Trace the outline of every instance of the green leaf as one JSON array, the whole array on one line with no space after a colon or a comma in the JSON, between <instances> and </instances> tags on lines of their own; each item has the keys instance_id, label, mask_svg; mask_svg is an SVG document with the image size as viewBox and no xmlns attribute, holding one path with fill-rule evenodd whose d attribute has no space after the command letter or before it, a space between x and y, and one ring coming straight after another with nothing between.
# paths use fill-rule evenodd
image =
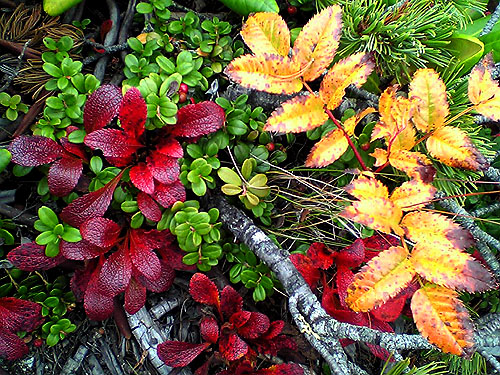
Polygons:
<instances>
[{"instance_id":1,"label":"green leaf","mask_svg":"<svg viewBox=\"0 0 500 375\"><path fill-rule=\"evenodd\" d=\"M2 228L0 228L0 238L2 238L4 240L4 244L7 245L13 245L15 240L12 234L6 230Z\"/></svg>"},{"instance_id":2,"label":"green leaf","mask_svg":"<svg viewBox=\"0 0 500 375\"><path fill-rule=\"evenodd\" d=\"M11 158L11 154L9 150L5 149L0 149L0 173L4 171L10 162Z\"/></svg>"},{"instance_id":3,"label":"green leaf","mask_svg":"<svg viewBox=\"0 0 500 375\"><path fill-rule=\"evenodd\" d=\"M137 229L141 227L144 221L144 217L142 213L141 212L137 212L132 216L130 224L131 228Z\"/></svg>"},{"instance_id":4,"label":"green leaf","mask_svg":"<svg viewBox=\"0 0 500 375\"><path fill-rule=\"evenodd\" d=\"M48 226L48 227L53 228L58 224L59 224L59 220L56 214L55 214L53 210L46 206L43 206L38 209L38 215L41 221Z\"/></svg>"},{"instance_id":5,"label":"green leaf","mask_svg":"<svg viewBox=\"0 0 500 375\"><path fill-rule=\"evenodd\" d=\"M54 346L60 341L59 334L55 334L51 333L47 336L46 341L47 345L50 346Z\"/></svg>"},{"instance_id":6,"label":"green leaf","mask_svg":"<svg viewBox=\"0 0 500 375\"><path fill-rule=\"evenodd\" d=\"M102 159L101 158L97 156L93 156L90 161L90 168L92 172L97 175L102 169L103 165Z\"/></svg>"},{"instance_id":7,"label":"green leaf","mask_svg":"<svg viewBox=\"0 0 500 375\"><path fill-rule=\"evenodd\" d=\"M45 251L45 255L49 257L56 257L59 253L59 241L55 242L51 242L46 245Z\"/></svg>"},{"instance_id":8,"label":"green leaf","mask_svg":"<svg viewBox=\"0 0 500 375\"><path fill-rule=\"evenodd\" d=\"M243 190L240 186L238 186L231 184L226 184L221 187L221 191L226 195L231 196L240 194Z\"/></svg>"},{"instance_id":9,"label":"green leaf","mask_svg":"<svg viewBox=\"0 0 500 375\"><path fill-rule=\"evenodd\" d=\"M48 297L44 302L45 305L52 308L58 305L59 303L59 298L57 297L51 296L53 297Z\"/></svg>"},{"instance_id":10,"label":"green leaf","mask_svg":"<svg viewBox=\"0 0 500 375\"><path fill-rule=\"evenodd\" d=\"M241 179L236 172L229 168L225 167L221 167L217 172L219 177L223 181L228 184L239 186L243 183Z\"/></svg>"},{"instance_id":11,"label":"green leaf","mask_svg":"<svg viewBox=\"0 0 500 375\"><path fill-rule=\"evenodd\" d=\"M246 159L243 163L241 170L242 176L247 180L249 179L252 172L255 167L256 167L256 163L255 159L251 158L250 159Z\"/></svg>"},{"instance_id":12,"label":"green leaf","mask_svg":"<svg viewBox=\"0 0 500 375\"><path fill-rule=\"evenodd\" d=\"M62 77L62 72L60 68L55 65L51 63L44 63L42 67L45 72L52 76L56 78Z\"/></svg>"},{"instance_id":13,"label":"green leaf","mask_svg":"<svg viewBox=\"0 0 500 375\"><path fill-rule=\"evenodd\" d=\"M61 235L62 239L68 242L78 242L82 240L82 238L79 229L72 227L66 227L64 231L65 232Z\"/></svg>"},{"instance_id":14,"label":"green leaf","mask_svg":"<svg viewBox=\"0 0 500 375\"><path fill-rule=\"evenodd\" d=\"M153 5L149 3L144 2L140 2L142 3L137 4L136 9L138 13L145 14L152 13L153 11Z\"/></svg>"},{"instance_id":15,"label":"green leaf","mask_svg":"<svg viewBox=\"0 0 500 375\"><path fill-rule=\"evenodd\" d=\"M182 260L184 264L189 265L193 265L197 263L198 263L199 258L199 254L197 252L193 252L184 256Z\"/></svg>"},{"instance_id":16,"label":"green leaf","mask_svg":"<svg viewBox=\"0 0 500 375\"><path fill-rule=\"evenodd\" d=\"M270 12L277 13L279 12L279 8L275 0L220 0L223 4L235 12L243 16L247 16L251 13L258 12Z\"/></svg>"},{"instance_id":17,"label":"green leaf","mask_svg":"<svg viewBox=\"0 0 500 375\"><path fill-rule=\"evenodd\" d=\"M460 72L465 73L469 72L472 68L480 59L483 55L484 49L485 47L482 41L475 37L463 34L454 34L450 39L450 43L446 47L458 60L457 65L461 66Z\"/></svg>"},{"instance_id":18,"label":"green leaf","mask_svg":"<svg viewBox=\"0 0 500 375\"><path fill-rule=\"evenodd\" d=\"M81 2L83 0L43 0L43 8L45 12L51 16L56 16L60 15L66 11L67 10Z\"/></svg>"},{"instance_id":19,"label":"green leaf","mask_svg":"<svg viewBox=\"0 0 500 375\"><path fill-rule=\"evenodd\" d=\"M264 288L260 284L254 289L253 293L253 297L254 301L258 302L260 301L264 301L266 297L266 293Z\"/></svg>"},{"instance_id":20,"label":"green leaf","mask_svg":"<svg viewBox=\"0 0 500 375\"><path fill-rule=\"evenodd\" d=\"M206 194L207 188L207 187L204 181L203 180L199 180L201 181L195 182L192 185L192 191L198 196L203 196Z\"/></svg>"}]
</instances>

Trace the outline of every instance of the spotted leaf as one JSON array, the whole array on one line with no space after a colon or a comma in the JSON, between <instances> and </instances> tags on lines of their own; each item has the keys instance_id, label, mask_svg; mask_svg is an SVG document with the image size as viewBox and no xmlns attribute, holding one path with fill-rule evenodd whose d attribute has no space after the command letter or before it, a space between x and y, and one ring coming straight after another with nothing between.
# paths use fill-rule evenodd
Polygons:
<instances>
[{"instance_id":1,"label":"spotted leaf","mask_svg":"<svg viewBox=\"0 0 500 375\"><path fill-rule=\"evenodd\" d=\"M264 53L281 55L282 56L287 56L290 48L290 33L287 24L277 13L267 12L259 12L249 16L240 33L245 42L255 55Z\"/></svg>"},{"instance_id":2,"label":"spotted leaf","mask_svg":"<svg viewBox=\"0 0 500 375\"><path fill-rule=\"evenodd\" d=\"M84 126L87 134L89 134L94 131L101 129L113 120L118 114L122 98L121 90L117 86L111 85L104 85L100 87L87 98L83 113Z\"/></svg>"},{"instance_id":3,"label":"spotted leaf","mask_svg":"<svg viewBox=\"0 0 500 375\"><path fill-rule=\"evenodd\" d=\"M209 134L221 128L225 121L225 111L217 104L210 101L204 101L196 104L190 104L182 107L177 114L177 122L171 131L171 135L183 137L197 137Z\"/></svg>"},{"instance_id":4,"label":"spotted leaf","mask_svg":"<svg viewBox=\"0 0 500 375\"><path fill-rule=\"evenodd\" d=\"M39 136L19 136L12 141L9 147L9 150L12 155L11 162L24 166L37 166L49 163L62 156L63 149L60 145L50 138Z\"/></svg>"},{"instance_id":5,"label":"spotted leaf","mask_svg":"<svg viewBox=\"0 0 500 375\"><path fill-rule=\"evenodd\" d=\"M205 304L216 307L218 309L220 309L220 301L219 292L215 284L205 275L201 273L196 273L191 277L189 290L192 297L196 302Z\"/></svg>"},{"instance_id":6,"label":"spotted leaf","mask_svg":"<svg viewBox=\"0 0 500 375\"><path fill-rule=\"evenodd\" d=\"M340 129L334 129L313 146L307 158L305 165L308 167L324 167L334 162L342 156L347 150L349 145L345 135Z\"/></svg>"},{"instance_id":7,"label":"spotted leaf","mask_svg":"<svg viewBox=\"0 0 500 375\"><path fill-rule=\"evenodd\" d=\"M419 180L412 180L404 183L393 191L389 199L404 211L412 211L424 207L434 196L436 192L436 188Z\"/></svg>"},{"instance_id":8,"label":"spotted leaf","mask_svg":"<svg viewBox=\"0 0 500 375\"><path fill-rule=\"evenodd\" d=\"M158 356L167 366L174 367L182 367L186 366L190 363L200 354L210 346L208 342L200 344L174 341L166 341L158 345L157 350Z\"/></svg>"}]
</instances>

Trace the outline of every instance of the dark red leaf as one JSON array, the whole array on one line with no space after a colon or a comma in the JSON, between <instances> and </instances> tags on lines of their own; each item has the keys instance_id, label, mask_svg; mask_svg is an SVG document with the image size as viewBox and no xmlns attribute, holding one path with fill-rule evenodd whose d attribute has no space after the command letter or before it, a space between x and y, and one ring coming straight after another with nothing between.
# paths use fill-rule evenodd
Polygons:
<instances>
[{"instance_id":1,"label":"dark red leaf","mask_svg":"<svg viewBox=\"0 0 500 375\"><path fill-rule=\"evenodd\" d=\"M389 234L377 234L370 237L364 238L363 241L366 249L373 250L388 250L392 246L399 246L400 242L399 238Z\"/></svg>"},{"instance_id":2,"label":"dark red leaf","mask_svg":"<svg viewBox=\"0 0 500 375\"><path fill-rule=\"evenodd\" d=\"M318 282L320 278L320 272L318 268L314 267L310 258L302 254L290 254L290 260L301 274L307 283L311 288L311 289L315 290Z\"/></svg>"},{"instance_id":3,"label":"dark red leaf","mask_svg":"<svg viewBox=\"0 0 500 375\"><path fill-rule=\"evenodd\" d=\"M211 343L216 343L218 339L219 335L219 327L217 322L214 318L210 316L205 316L207 317L203 317L200 323L200 332L202 339Z\"/></svg>"},{"instance_id":4,"label":"dark red leaf","mask_svg":"<svg viewBox=\"0 0 500 375\"><path fill-rule=\"evenodd\" d=\"M242 311L243 301L242 297L235 291L235 289L228 285L224 287L221 293L220 303L223 316L228 319L234 314L238 312Z\"/></svg>"},{"instance_id":5,"label":"dark red leaf","mask_svg":"<svg viewBox=\"0 0 500 375\"><path fill-rule=\"evenodd\" d=\"M133 154L126 157L106 157L106 160L113 165L117 167L124 167L128 166L132 163L134 154L133 156Z\"/></svg>"},{"instance_id":6,"label":"dark red leaf","mask_svg":"<svg viewBox=\"0 0 500 375\"><path fill-rule=\"evenodd\" d=\"M175 202L179 201L184 202L186 198L186 194L185 189L182 183L178 180L173 183L174 184L168 185L158 183L155 188L154 192L153 197L162 207L167 208L171 207Z\"/></svg>"},{"instance_id":7,"label":"dark red leaf","mask_svg":"<svg viewBox=\"0 0 500 375\"><path fill-rule=\"evenodd\" d=\"M357 313L350 310L346 310L341 306L337 296L334 290L327 285L324 290L321 303L326 312L333 317L340 321L349 323L357 325L365 325L369 322L363 313Z\"/></svg>"},{"instance_id":8,"label":"dark red leaf","mask_svg":"<svg viewBox=\"0 0 500 375\"><path fill-rule=\"evenodd\" d=\"M65 258L60 254L55 257L47 257L45 254L45 246L38 245L34 242L30 242L19 246L8 253L7 259L16 267L24 271L29 271L46 270L55 267L65 261Z\"/></svg>"},{"instance_id":9,"label":"dark red leaf","mask_svg":"<svg viewBox=\"0 0 500 375\"><path fill-rule=\"evenodd\" d=\"M328 248L324 243L313 242L310 246L307 252L308 257L311 259L312 264L314 267L326 270L333 264L334 256L332 252Z\"/></svg>"},{"instance_id":10,"label":"dark red leaf","mask_svg":"<svg viewBox=\"0 0 500 375\"><path fill-rule=\"evenodd\" d=\"M248 352L249 348L247 343L241 339L238 335L233 332L228 333L220 336L219 343L219 351L223 358L229 361L236 361L242 357Z\"/></svg>"},{"instance_id":11,"label":"dark red leaf","mask_svg":"<svg viewBox=\"0 0 500 375\"><path fill-rule=\"evenodd\" d=\"M158 181L163 184L169 185L173 183L177 180L179 176L180 170L178 159L166 156L163 154L156 151L151 153L151 156L147 158L147 166L154 178Z\"/></svg>"},{"instance_id":12,"label":"dark red leaf","mask_svg":"<svg viewBox=\"0 0 500 375\"><path fill-rule=\"evenodd\" d=\"M44 320L41 313L42 306L40 304L33 302L10 297L0 298L0 328L14 332L21 331L31 331L38 327Z\"/></svg>"},{"instance_id":13,"label":"dark red leaf","mask_svg":"<svg viewBox=\"0 0 500 375\"><path fill-rule=\"evenodd\" d=\"M281 333L284 327L285 323L281 320L277 320L270 323L269 329L262 335L258 339L264 340L268 340L273 339Z\"/></svg>"},{"instance_id":14,"label":"dark red leaf","mask_svg":"<svg viewBox=\"0 0 500 375\"><path fill-rule=\"evenodd\" d=\"M213 357L212 355L201 367L200 367L195 371L194 375L209 375L209 371L208 373ZM217 375L219 375L218 373Z\"/></svg>"},{"instance_id":15,"label":"dark red leaf","mask_svg":"<svg viewBox=\"0 0 500 375\"><path fill-rule=\"evenodd\" d=\"M279 335L271 339L263 339L262 336L253 342L258 346L258 352L262 354L271 355L276 356L280 350L297 351L297 345L293 338L283 335Z\"/></svg>"},{"instance_id":16,"label":"dark red leaf","mask_svg":"<svg viewBox=\"0 0 500 375\"><path fill-rule=\"evenodd\" d=\"M204 274L200 273L195 273L192 277L190 281L190 293L192 297L196 302L214 306L220 311L220 306L219 293L217 288L215 284Z\"/></svg>"},{"instance_id":17,"label":"dark red leaf","mask_svg":"<svg viewBox=\"0 0 500 375\"><path fill-rule=\"evenodd\" d=\"M74 154L71 156L78 156L76 157L82 160L87 161L87 156L86 156L84 148L82 144L76 144L71 142L65 137L59 139L59 141L61 145L69 154ZM78 128L74 129L78 131Z\"/></svg>"},{"instance_id":18,"label":"dark red leaf","mask_svg":"<svg viewBox=\"0 0 500 375\"><path fill-rule=\"evenodd\" d=\"M140 210L143 215L149 220L156 222L161 221L162 213L157 203L147 194L141 191L137 195L137 203Z\"/></svg>"},{"instance_id":19,"label":"dark red leaf","mask_svg":"<svg viewBox=\"0 0 500 375\"><path fill-rule=\"evenodd\" d=\"M229 321L234 327L238 328L242 326L249 320L251 316L251 312L247 311L239 311L231 316L229 320Z\"/></svg>"},{"instance_id":20,"label":"dark red leaf","mask_svg":"<svg viewBox=\"0 0 500 375\"><path fill-rule=\"evenodd\" d=\"M122 228L112 220L101 217L94 217L84 222L80 227L80 232L83 239L96 246L104 248L108 248L114 245L117 241Z\"/></svg>"},{"instance_id":21,"label":"dark red leaf","mask_svg":"<svg viewBox=\"0 0 500 375\"><path fill-rule=\"evenodd\" d=\"M93 320L104 320L112 315L114 308L113 297L107 296L100 292L101 287L100 284L100 275L102 270L101 268L103 264L103 258L101 257L96 267L91 276L86 288L84 298L84 307L88 317Z\"/></svg>"},{"instance_id":22,"label":"dark red leaf","mask_svg":"<svg viewBox=\"0 0 500 375\"><path fill-rule=\"evenodd\" d=\"M146 287L142 285L138 282L132 277L128 286L125 292L124 306L127 313L134 314L138 311L145 305L146 299Z\"/></svg>"},{"instance_id":23,"label":"dark red leaf","mask_svg":"<svg viewBox=\"0 0 500 375\"><path fill-rule=\"evenodd\" d=\"M74 243L62 241L60 248L61 255L68 259L77 260L83 260L92 259L97 257L105 253L109 249L102 248L90 243L83 238L81 241Z\"/></svg>"},{"instance_id":24,"label":"dark red leaf","mask_svg":"<svg viewBox=\"0 0 500 375\"><path fill-rule=\"evenodd\" d=\"M123 98L119 112L119 116L120 124L127 134L131 135L136 140L145 130L144 126L147 118L147 110L146 103L140 92L136 87L131 87L125 94Z\"/></svg>"},{"instance_id":25,"label":"dark red leaf","mask_svg":"<svg viewBox=\"0 0 500 375\"><path fill-rule=\"evenodd\" d=\"M176 244L172 243L164 243L162 247L158 249L159 252L163 258L163 259L168 260L168 264L175 270L188 271L192 271L196 270L196 265L187 265L182 262L182 258L183 258L185 254ZM166 232L165 230L161 232Z\"/></svg>"},{"instance_id":26,"label":"dark red leaf","mask_svg":"<svg viewBox=\"0 0 500 375\"><path fill-rule=\"evenodd\" d=\"M341 265L347 267L358 267L363 261L365 257L365 248L364 243L362 239L356 239L350 246L342 248L339 252L335 254L336 262L339 267Z\"/></svg>"},{"instance_id":27,"label":"dark red leaf","mask_svg":"<svg viewBox=\"0 0 500 375\"><path fill-rule=\"evenodd\" d=\"M168 138L163 138L157 146L157 150L158 152L170 157L177 158L182 158L183 156L183 149L181 145L178 140L172 137L166 137Z\"/></svg>"},{"instance_id":28,"label":"dark red leaf","mask_svg":"<svg viewBox=\"0 0 500 375\"><path fill-rule=\"evenodd\" d=\"M394 362L394 358L392 358L390 353L385 349L379 346L379 345L367 343L368 348L369 348L371 353L378 358L382 359L383 361L387 361L391 356L391 358L390 362Z\"/></svg>"},{"instance_id":29,"label":"dark red leaf","mask_svg":"<svg viewBox=\"0 0 500 375\"><path fill-rule=\"evenodd\" d=\"M257 312L252 312L250 317L246 323L237 330L239 335L245 338L251 339L255 339L259 337L266 332L267 332L270 326L270 321L268 317L264 314Z\"/></svg>"},{"instance_id":30,"label":"dark red leaf","mask_svg":"<svg viewBox=\"0 0 500 375\"><path fill-rule=\"evenodd\" d=\"M344 302L347 297L347 290L349 286L354 280L354 273L347 267L342 265L337 268L336 280L337 290L339 298L340 304L343 308L348 309L347 304Z\"/></svg>"},{"instance_id":31,"label":"dark red leaf","mask_svg":"<svg viewBox=\"0 0 500 375\"><path fill-rule=\"evenodd\" d=\"M371 315L380 320L386 322L392 322L396 320L401 314L403 308L405 304L407 297L403 295L392 298L385 303L375 308L370 311Z\"/></svg>"},{"instance_id":32,"label":"dark red leaf","mask_svg":"<svg viewBox=\"0 0 500 375\"><path fill-rule=\"evenodd\" d=\"M122 98L121 91L117 86L111 85L103 85L89 96L85 104L83 116L85 130L88 134L101 129L113 120L117 116Z\"/></svg>"},{"instance_id":33,"label":"dark red leaf","mask_svg":"<svg viewBox=\"0 0 500 375\"><path fill-rule=\"evenodd\" d=\"M98 190L85 195L75 200L61 211L60 218L71 226L78 227L86 221L91 218L103 216L107 209L112 199L114 191L121 178L122 172L107 184L105 186Z\"/></svg>"},{"instance_id":34,"label":"dark red leaf","mask_svg":"<svg viewBox=\"0 0 500 375\"><path fill-rule=\"evenodd\" d=\"M172 286L175 276L175 272L168 261L160 260L161 268L161 276L156 280L151 280L136 272L133 273L133 277L137 279L146 289L151 291L157 293L163 292L167 290Z\"/></svg>"},{"instance_id":35,"label":"dark red leaf","mask_svg":"<svg viewBox=\"0 0 500 375\"><path fill-rule=\"evenodd\" d=\"M132 229L130 232L130 244L129 253L131 262L137 271L149 280L157 280L161 275L161 267L159 258L151 249L148 245L146 239L142 238L144 231L136 230Z\"/></svg>"},{"instance_id":36,"label":"dark red leaf","mask_svg":"<svg viewBox=\"0 0 500 375\"><path fill-rule=\"evenodd\" d=\"M99 263L99 259L94 259L88 262L87 262L84 268L75 270L75 272L70 282L71 289L77 301L82 301L84 298L85 292L91 277L95 269Z\"/></svg>"},{"instance_id":37,"label":"dark red leaf","mask_svg":"<svg viewBox=\"0 0 500 375\"><path fill-rule=\"evenodd\" d=\"M63 149L60 145L50 138L39 136L19 136L12 141L9 147L12 157L11 162L24 166L37 166L49 163L62 156Z\"/></svg>"},{"instance_id":38,"label":"dark red leaf","mask_svg":"<svg viewBox=\"0 0 500 375\"><path fill-rule=\"evenodd\" d=\"M132 167L129 174L132 182L138 189L145 193L149 194L153 194L155 191L155 185L152 174L148 166L144 163L140 163L137 165Z\"/></svg>"},{"instance_id":39,"label":"dark red leaf","mask_svg":"<svg viewBox=\"0 0 500 375\"><path fill-rule=\"evenodd\" d=\"M295 364L277 364L279 365L274 365L268 368L259 370L253 373L255 375L303 375L304 371L299 365Z\"/></svg>"},{"instance_id":40,"label":"dark red leaf","mask_svg":"<svg viewBox=\"0 0 500 375\"><path fill-rule=\"evenodd\" d=\"M175 136L190 137L195 137L211 133L219 129L223 126L225 119L225 115L224 110L220 106L213 102L207 101L206 101L195 104L186 105L179 110L177 114L178 119L177 123L174 127L171 134Z\"/></svg>"},{"instance_id":41,"label":"dark red leaf","mask_svg":"<svg viewBox=\"0 0 500 375\"><path fill-rule=\"evenodd\" d=\"M106 296L113 297L126 290L132 274L132 264L125 248L121 248L112 254L105 262L102 267L99 277L98 284L99 292Z\"/></svg>"},{"instance_id":42,"label":"dark red leaf","mask_svg":"<svg viewBox=\"0 0 500 375\"><path fill-rule=\"evenodd\" d=\"M0 328L0 357L4 358L8 360L15 360L20 358L27 354L29 350L28 346L24 343L22 339L18 337L15 333L7 331L3 328Z\"/></svg>"},{"instance_id":43,"label":"dark red leaf","mask_svg":"<svg viewBox=\"0 0 500 375\"><path fill-rule=\"evenodd\" d=\"M50 168L47 176L50 193L56 196L61 197L68 195L76 186L82 173L83 167L82 160L68 156L64 156L60 159L55 161Z\"/></svg>"},{"instance_id":44,"label":"dark red leaf","mask_svg":"<svg viewBox=\"0 0 500 375\"><path fill-rule=\"evenodd\" d=\"M186 366L194 360L201 353L211 345L207 342L201 344L197 344L177 341L166 341L158 345L157 349L158 357L167 365L171 367L182 367Z\"/></svg>"},{"instance_id":45,"label":"dark red leaf","mask_svg":"<svg viewBox=\"0 0 500 375\"><path fill-rule=\"evenodd\" d=\"M138 148L145 147L135 139L121 130L117 129L102 129L93 132L87 135L84 140L86 145L93 149L100 149L105 157L113 157L126 158L137 152Z\"/></svg>"}]
</instances>

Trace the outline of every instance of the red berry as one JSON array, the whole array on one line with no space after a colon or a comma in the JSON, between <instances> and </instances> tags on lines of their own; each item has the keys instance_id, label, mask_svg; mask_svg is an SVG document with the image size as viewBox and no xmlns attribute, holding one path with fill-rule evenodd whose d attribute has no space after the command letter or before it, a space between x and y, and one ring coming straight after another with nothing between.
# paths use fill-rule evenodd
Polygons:
<instances>
[{"instance_id":1,"label":"red berry","mask_svg":"<svg viewBox=\"0 0 500 375\"><path fill-rule=\"evenodd\" d=\"M292 16L296 14L297 12L297 8L294 6L288 6L287 11L290 16Z\"/></svg>"},{"instance_id":2,"label":"red berry","mask_svg":"<svg viewBox=\"0 0 500 375\"><path fill-rule=\"evenodd\" d=\"M38 338L33 341L33 345L36 347L41 347L43 343L43 340L39 338Z\"/></svg>"},{"instance_id":3,"label":"red berry","mask_svg":"<svg viewBox=\"0 0 500 375\"><path fill-rule=\"evenodd\" d=\"M368 151L370 147L370 143L369 142L367 143L361 144L360 147L363 151Z\"/></svg>"},{"instance_id":4,"label":"red berry","mask_svg":"<svg viewBox=\"0 0 500 375\"><path fill-rule=\"evenodd\" d=\"M267 150L271 152L274 151L275 147L275 144L271 142L267 143L269 144L265 144L267 145L265 146Z\"/></svg>"},{"instance_id":5,"label":"red berry","mask_svg":"<svg viewBox=\"0 0 500 375\"><path fill-rule=\"evenodd\" d=\"M179 88L179 92L182 93L186 93L186 95L188 91L188 87L187 84L183 83L181 83Z\"/></svg>"},{"instance_id":6,"label":"red berry","mask_svg":"<svg viewBox=\"0 0 500 375\"><path fill-rule=\"evenodd\" d=\"M187 99L187 94L184 92L179 92L179 103L184 103Z\"/></svg>"}]
</instances>

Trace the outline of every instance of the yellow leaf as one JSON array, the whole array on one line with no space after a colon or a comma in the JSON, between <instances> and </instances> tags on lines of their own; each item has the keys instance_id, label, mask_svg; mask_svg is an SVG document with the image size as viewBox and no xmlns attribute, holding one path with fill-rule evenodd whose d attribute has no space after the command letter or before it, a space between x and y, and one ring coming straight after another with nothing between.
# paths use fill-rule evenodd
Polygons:
<instances>
[{"instance_id":1,"label":"yellow leaf","mask_svg":"<svg viewBox=\"0 0 500 375\"><path fill-rule=\"evenodd\" d=\"M473 345L473 336L474 330L473 325L467 310L458 297L458 294L454 291L444 287L431 284L428 284L415 292L412 298L411 304L411 308L414 320L420 333L432 343L445 352L457 355L463 355L468 356Z\"/></svg>"},{"instance_id":2,"label":"yellow leaf","mask_svg":"<svg viewBox=\"0 0 500 375\"><path fill-rule=\"evenodd\" d=\"M496 121L500 121L500 93L489 100L475 106L476 111L480 113L480 114L489 118Z\"/></svg>"},{"instance_id":3,"label":"yellow leaf","mask_svg":"<svg viewBox=\"0 0 500 375\"><path fill-rule=\"evenodd\" d=\"M499 94L499 89L498 85L491 75L491 72L495 66L491 54L488 54L473 68L469 76L468 91L469 100L475 105L488 100Z\"/></svg>"},{"instance_id":4,"label":"yellow leaf","mask_svg":"<svg viewBox=\"0 0 500 375\"><path fill-rule=\"evenodd\" d=\"M431 155L447 165L472 170L485 170L490 166L484 157L475 147L465 132L458 128L450 126L445 126L434 131L434 133L427 139L426 144L428 150Z\"/></svg>"},{"instance_id":5,"label":"yellow leaf","mask_svg":"<svg viewBox=\"0 0 500 375\"><path fill-rule=\"evenodd\" d=\"M277 13L267 12L261 12L250 15L244 25L240 33L245 42L255 55L266 53L287 56L290 48L290 33L287 24Z\"/></svg>"},{"instance_id":6,"label":"yellow leaf","mask_svg":"<svg viewBox=\"0 0 500 375\"><path fill-rule=\"evenodd\" d=\"M409 177L419 179L425 182L431 182L433 179L436 171L431 162L423 153L401 150L391 150L391 154L389 156L389 162L393 167L406 173Z\"/></svg>"},{"instance_id":7,"label":"yellow leaf","mask_svg":"<svg viewBox=\"0 0 500 375\"><path fill-rule=\"evenodd\" d=\"M387 199L389 195L387 187L382 183L374 178L369 178L362 176L355 180L344 188L350 194L356 198L361 200L363 199L380 198Z\"/></svg>"},{"instance_id":8,"label":"yellow leaf","mask_svg":"<svg viewBox=\"0 0 500 375\"><path fill-rule=\"evenodd\" d=\"M367 226L375 230L379 230L385 233L391 233L391 230L398 235L402 235L405 233L399 225L402 215L402 210L388 199L380 198L367 199L369 198L359 201L353 202L351 206L346 207L340 214L341 216Z\"/></svg>"},{"instance_id":9,"label":"yellow leaf","mask_svg":"<svg viewBox=\"0 0 500 375\"><path fill-rule=\"evenodd\" d=\"M349 118L344 122L343 126L348 135L352 136L354 133L355 128L360 121L366 116L371 113L377 112L376 111L373 107L369 107L358 113L356 115Z\"/></svg>"},{"instance_id":10,"label":"yellow leaf","mask_svg":"<svg viewBox=\"0 0 500 375\"><path fill-rule=\"evenodd\" d=\"M313 129L323 124L329 118L324 109L324 105L321 99L314 95L297 96L285 102L271 114L263 130L270 131L276 131L288 133L297 133Z\"/></svg>"},{"instance_id":11,"label":"yellow leaf","mask_svg":"<svg viewBox=\"0 0 500 375\"><path fill-rule=\"evenodd\" d=\"M409 99L415 101L417 106L413 116L412 120L417 129L422 132L427 132L444 125L445 118L449 113L449 108L446 96L446 88L439 76L433 69L419 69L414 75L410 84Z\"/></svg>"},{"instance_id":12,"label":"yellow leaf","mask_svg":"<svg viewBox=\"0 0 500 375\"><path fill-rule=\"evenodd\" d=\"M339 61L330 69L323 79L319 92L320 96L327 105L328 109L332 110L338 107L342 101L346 88L352 84L359 87L364 84L374 68L374 62L371 56L363 52L360 52Z\"/></svg>"},{"instance_id":13,"label":"yellow leaf","mask_svg":"<svg viewBox=\"0 0 500 375\"><path fill-rule=\"evenodd\" d=\"M337 4L326 8L309 20L309 22L305 25L295 41L293 49L293 59L299 63L301 69L307 65L311 64L303 75L305 81L311 81L319 77L330 64L338 47L342 26L341 9Z\"/></svg>"},{"instance_id":14,"label":"yellow leaf","mask_svg":"<svg viewBox=\"0 0 500 375\"><path fill-rule=\"evenodd\" d=\"M415 275L415 271L410 263L407 250L399 246L397 247L390 247L371 260L356 274L353 282L348 288L346 302L351 309L357 312L365 312L381 305L396 295L410 283Z\"/></svg>"},{"instance_id":15,"label":"yellow leaf","mask_svg":"<svg viewBox=\"0 0 500 375\"><path fill-rule=\"evenodd\" d=\"M436 188L429 184L425 183L420 180L413 179L404 183L393 191L389 199L404 211L412 211L424 207L434 196L436 192Z\"/></svg>"},{"instance_id":16,"label":"yellow leaf","mask_svg":"<svg viewBox=\"0 0 500 375\"><path fill-rule=\"evenodd\" d=\"M387 163L388 159L388 155L386 150L385 149L377 148L369 155L376 159L374 165L375 166L381 166Z\"/></svg>"},{"instance_id":17,"label":"yellow leaf","mask_svg":"<svg viewBox=\"0 0 500 375\"><path fill-rule=\"evenodd\" d=\"M348 148L348 142L343 132L339 129L334 129L314 145L306 160L305 166L310 167L323 167L332 163L345 153Z\"/></svg>"},{"instance_id":18,"label":"yellow leaf","mask_svg":"<svg viewBox=\"0 0 500 375\"><path fill-rule=\"evenodd\" d=\"M441 214L420 211L408 213L401 222L401 226L405 229L406 236L411 240L418 243L424 243L444 247L452 246L458 249L464 249L472 245L473 241L469 232L456 223Z\"/></svg>"},{"instance_id":19,"label":"yellow leaf","mask_svg":"<svg viewBox=\"0 0 500 375\"><path fill-rule=\"evenodd\" d=\"M257 90L278 94L292 94L300 91L303 85L300 79L299 66L287 57L271 54L264 54L256 56L250 55L245 55L235 59L227 66L224 72L229 78L243 86Z\"/></svg>"},{"instance_id":20,"label":"yellow leaf","mask_svg":"<svg viewBox=\"0 0 500 375\"><path fill-rule=\"evenodd\" d=\"M410 259L417 273L426 279L436 284L442 285L453 289L471 292L469 293L481 292L495 288L496 284L494 279L490 272L479 262L473 259L471 255L449 246L437 246L424 243L417 243L413 249Z\"/></svg>"}]
</instances>

